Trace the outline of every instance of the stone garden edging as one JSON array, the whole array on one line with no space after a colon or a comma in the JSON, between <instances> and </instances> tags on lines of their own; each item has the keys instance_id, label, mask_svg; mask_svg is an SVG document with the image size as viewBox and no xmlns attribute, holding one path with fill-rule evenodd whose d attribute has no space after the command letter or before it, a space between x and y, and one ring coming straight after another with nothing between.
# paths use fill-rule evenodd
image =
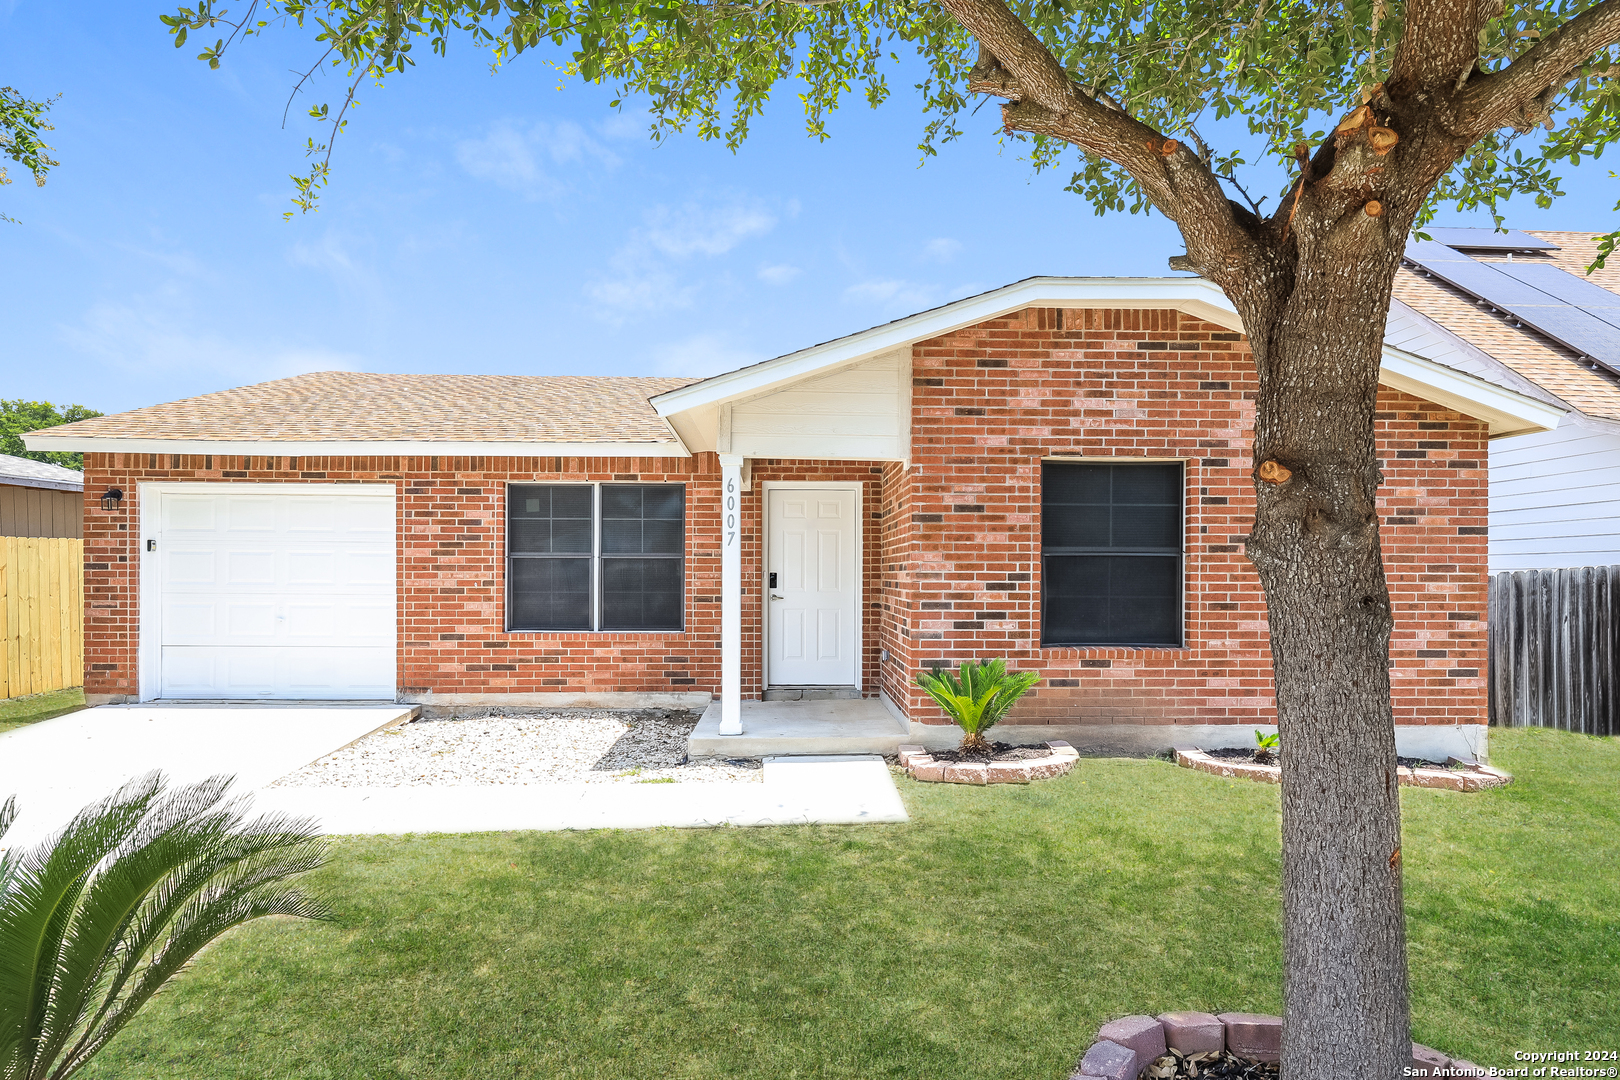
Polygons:
<instances>
[{"instance_id":1,"label":"stone garden edging","mask_svg":"<svg viewBox=\"0 0 1620 1080\"><path fill-rule=\"evenodd\" d=\"M903 744L897 747L900 767L918 781L982 785L1008 783L1025 783L1062 776L1070 771L1078 759L1078 752L1067 742L1055 740L1045 743L1051 753L1044 757L1021 760L980 762L950 762L936 760L928 750L917 744Z\"/></svg>"},{"instance_id":2,"label":"stone garden edging","mask_svg":"<svg viewBox=\"0 0 1620 1080\"><path fill-rule=\"evenodd\" d=\"M1398 782L1403 785L1471 792L1504 785L1513 782L1510 774L1476 762L1467 762L1452 758L1458 768L1397 767ZM1174 751L1178 765L1219 776L1250 779L1276 784L1280 782L1280 768L1276 765L1266 765L1215 758L1196 747L1175 746Z\"/></svg>"},{"instance_id":3,"label":"stone garden edging","mask_svg":"<svg viewBox=\"0 0 1620 1080\"><path fill-rule=\"evenodd\" d=\"M1174 1051L1182 1056L1227 1052L1250 1061L1273 1063L1280 1061L1282 1017L1261 1014L1239 1013L1212 1014L1186 1011L1152 1015L1127 1016L1102 1025L1092 1046L1086 1052L1069 1080L1155 1080L1176 1075ZM1423 1045L1413 1043L1408 1077L1486 1077L1486 1070L1463 1059L1455 1059Z\"/></svg>"}]
</instances>

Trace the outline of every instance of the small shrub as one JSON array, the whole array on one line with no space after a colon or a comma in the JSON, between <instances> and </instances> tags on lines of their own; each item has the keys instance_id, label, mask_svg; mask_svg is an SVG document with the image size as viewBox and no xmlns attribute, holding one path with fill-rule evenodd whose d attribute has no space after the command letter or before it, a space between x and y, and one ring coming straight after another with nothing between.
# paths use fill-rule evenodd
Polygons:
<instances>
[{"instance_id":1,"label":"small shrub","mask_svg":"<svg viewBox=\"0 0 1620 1080\"><path fill-rule=\"evenodd\" d=\"M917 674L916 681L965 733L959 748L964 752L989 754L991 747L983 733L1003 719L1019 698L1040 680L1038 674L1031 672L1008 673L1003 658L986 662L964 661L960 668L960 679L942 667Z\"/></svg>"}]
</instances>

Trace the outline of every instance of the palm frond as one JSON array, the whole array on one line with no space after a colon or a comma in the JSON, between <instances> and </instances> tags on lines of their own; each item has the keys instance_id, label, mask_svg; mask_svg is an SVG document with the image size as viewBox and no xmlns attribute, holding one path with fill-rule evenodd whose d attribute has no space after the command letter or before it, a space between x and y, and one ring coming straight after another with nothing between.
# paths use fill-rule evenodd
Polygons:
<instances>
[{"instance_id":1,"label":"palm frond","mask_svg":"<svg viewBox=\"0 0 1620 1080\"><path fill-rule=\"evenodd\" d=\"M963 731L967 738L978 736L1005 717L1020 697L1039 681L1039 676L1033 672L1008 673L1004 659L997 658L982 662L968 660L961 663L959 679L947 669L938 666L930 672L918 672L916 682Z\"/></svg>"},{"instance_id":2,"label":"palm frond","mask_svg":"<svg viewBox=\"0 0 1620 1080\"><path fill-rule=\"evenodd\" d=\"M332 917L327 904L287 882L323 864L327 850L313 821L269 814L244 824L246 800L226 798L231 778L219 776L167 792L162 775L151 772L80 812L69 825L33 850L7 854L0 864L0 1080L63 1080L83 1066L170 979L209 942L240 923L274 913L319 920ZM0 809L0 836L15 814L14 799Z\"/></svg>"}]
</instances>

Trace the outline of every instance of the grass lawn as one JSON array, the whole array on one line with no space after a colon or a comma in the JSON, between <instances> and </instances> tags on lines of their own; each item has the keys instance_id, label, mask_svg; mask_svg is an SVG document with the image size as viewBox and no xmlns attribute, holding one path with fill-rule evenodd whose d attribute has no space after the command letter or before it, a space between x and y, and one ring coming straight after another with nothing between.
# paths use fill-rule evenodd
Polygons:
<instances>
[{"instance_id":1,"label":"grass lawn","mask_svg":"<svg viewBox=\"0 0 1620 1080\"><path fill-rule=\"evenodd\" d=\"M0 734L32 723L79 710L85 707L83 687L0 700Z\"/></svg>"},{"instance_id":2,"label":"grass lawn","mask_svg":"<svg viewBox=\"0 0 1620 1080\"><path fill-rule=\"evenodd\" d=\"M214 947L116 1039L84 1075L99 1078L632 1078L788 1077L1065 1078L1098 1024L1116 1015L1177 1009L1279 1011L1279 813L1275 788L1196 773L1157 760L1084 760L1069 778L1025 787L966 788L899 781L915 821L897 826L492 835L342 840L319 882L343 911L335 925L266 922L241 929ZM1534 730L1493 733L1494 761L1518 775L1514 786L1480 795L1403 789L1415 1036L1485 1065L1507 1065L1514 1049L1613 1048L1620 1022L1620 742Z\"/></svg>"}]
</instances>

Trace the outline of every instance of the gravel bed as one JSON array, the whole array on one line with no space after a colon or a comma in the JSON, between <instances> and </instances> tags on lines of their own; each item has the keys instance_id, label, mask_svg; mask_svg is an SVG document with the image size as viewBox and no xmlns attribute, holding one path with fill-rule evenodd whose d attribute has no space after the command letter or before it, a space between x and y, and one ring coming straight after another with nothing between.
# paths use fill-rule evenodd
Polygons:
<instances>
[{"instance_id":1,"label":"gravel bed","mask_svg":"<svg viewBox=\"0 0 1620 1080\"><path fill-rule=\"evenodd\" d=\"M555 710L543 712L508 712L463 719L421 719L380 731L275 781L271 786L307 787L491 786L496 785L679 782L761 782L763 764L757 759L708 758L688 763L685 742L698 717L688 712L595 710Z\"/></svg>"}]
</instances>

